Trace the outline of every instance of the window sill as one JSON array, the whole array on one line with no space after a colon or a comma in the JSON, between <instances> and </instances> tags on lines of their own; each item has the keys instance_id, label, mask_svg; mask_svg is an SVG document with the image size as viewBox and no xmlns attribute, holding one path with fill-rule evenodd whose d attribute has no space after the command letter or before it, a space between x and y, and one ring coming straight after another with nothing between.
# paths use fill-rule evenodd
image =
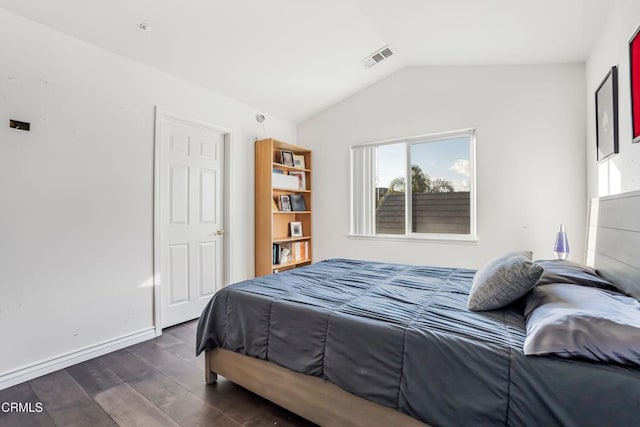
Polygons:
<instances>
[{"instance_id":1,"label":"window sill","mask_svg":"<svg viewBox=\"0 0 640 427\"><path fill-rule=\"evenodd\" d=\"M438 244L470 245L478 245L478 238L474 236L460 236L444 235L440 236L434 235L429 236L407 235L362 235L348 234L346 237L350 239L359 240L397 241L402 242L414 242Z\"/></svg>"}]
</instances>

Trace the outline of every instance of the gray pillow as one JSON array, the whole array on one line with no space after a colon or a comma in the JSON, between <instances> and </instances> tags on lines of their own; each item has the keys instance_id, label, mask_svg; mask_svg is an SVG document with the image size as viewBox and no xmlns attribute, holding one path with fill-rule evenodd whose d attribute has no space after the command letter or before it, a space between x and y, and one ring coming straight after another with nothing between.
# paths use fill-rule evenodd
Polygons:
<instances>
[{"instance_id":1,"label":"gray pillow","mask_svg":"<svg viewBox=\"0 0 640 427\"><path fill-rule=\"evenodd\" d=\"M537 286L556 283L564 283L588 286L597 287L613 291L617 290L614 285L598 275L594 268L590 267L565 260L537 260L536 263L544 268L544 272L537 283Z\"/></svg>"},{"instance_id":2,"label":"gray pillow","mask_svg":"<svg viewBox=\"0 0 640 427\"><path fill-rule=\"evenodd\" d=\"M509 253L490 261L478 270L473 279L468 301L468 309L472 311L481 311L497 309L507 305L521 297L534 287L543 272L543 268L532 262L532 251Z\"/></svg>"},{"instance_id":3,"label":"gray pillow","mask_svg":"<svg viewBox=\"0 0 640 427\"><path fill-rule=\"evenodd\" d=\"M593 360L640 365L640 302L623 294L598 288L569 284L550 284L535 288L527 298L525 313L527 335L524 345L524 354L529 355L545 355L550 354L566 357L579 357Z\"/></svg>"}]
</instances>

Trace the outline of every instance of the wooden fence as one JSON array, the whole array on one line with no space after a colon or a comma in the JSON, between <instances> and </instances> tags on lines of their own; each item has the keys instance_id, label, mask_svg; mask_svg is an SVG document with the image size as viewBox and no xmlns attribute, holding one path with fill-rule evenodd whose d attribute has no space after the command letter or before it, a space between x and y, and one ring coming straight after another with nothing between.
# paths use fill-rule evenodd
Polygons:
<instances>
[{"instance_id":1,"label":"wooden fence","mask_svg":"<svg viewBox=\"0 0 640 427\"><path fill-rule=\"evenodd\" d=\"M470 234L470 192L447 192L445 193L421 193L413 194L412 231L420 233ZM387 193L381 200L376 210L376 234L405 234L405 193Z\"/></svg>"}]
</instances>

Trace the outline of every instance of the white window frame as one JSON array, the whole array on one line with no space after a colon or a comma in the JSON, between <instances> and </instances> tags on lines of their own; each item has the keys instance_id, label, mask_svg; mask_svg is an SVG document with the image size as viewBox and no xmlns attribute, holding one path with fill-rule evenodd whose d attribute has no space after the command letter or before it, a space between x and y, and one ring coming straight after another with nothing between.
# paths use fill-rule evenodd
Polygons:
<instances>
[{"instance_id":1,"label":"white window frame","mask_svg":"<svg viewBox=\"0 0 640 427\"><path fill-rule=\"evenodd\" d=\"M441 243L472 244L477 243L476 180L476 143L475 128L465 129L380 141L354 145L350 147L351 160L350 181L350 231L347 237L359 239L429 241L436 241ZM453 139L461 137L469 137L469 171L470 211L470 234L430 233L420 233L412 231L412 196L410 151L412 146L417 144L440 141L448 139ZM358 234L354 232L355 228L354 213L363 211L362 207L356 206L355 193L354 166L354 150L363 147L376 147L399 143L405 143L405 234L377 234L375 228L375 217L371 226L372 234ZM375 212L375 198L370 197L369 215ZM368 184L375 189L375 182ZM375 175L371 178L375 180Z\"/></svg>"}]
</instances>

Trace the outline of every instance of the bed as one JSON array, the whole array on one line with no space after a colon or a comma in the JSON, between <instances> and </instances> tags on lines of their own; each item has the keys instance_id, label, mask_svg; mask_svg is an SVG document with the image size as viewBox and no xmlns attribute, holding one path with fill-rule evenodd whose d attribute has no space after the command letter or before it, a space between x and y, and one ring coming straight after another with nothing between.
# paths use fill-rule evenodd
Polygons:
<instances>
[{"instance_id":1,"label":"bed","mask_svg":"<svg viewBox=\"0 0 640 427\"><path fill-rule=\"evenodd\" d=\"M235 284L218 292L205 309L198 325L197 352L206 351L206 382L214 382L218 374L320 425L561 425L635 425L640 408L640 367L547 356L524 356L523 349L526 331L521 301L499 310L471 313L466 307L473 270L390 264L336 258L291 271ZM633 255L640 246L640 221L622 213L640 212L640 192L600 199L594 260L602 275L636 298L640 295L640 271Z\"/></svg>"}]
</instances>

